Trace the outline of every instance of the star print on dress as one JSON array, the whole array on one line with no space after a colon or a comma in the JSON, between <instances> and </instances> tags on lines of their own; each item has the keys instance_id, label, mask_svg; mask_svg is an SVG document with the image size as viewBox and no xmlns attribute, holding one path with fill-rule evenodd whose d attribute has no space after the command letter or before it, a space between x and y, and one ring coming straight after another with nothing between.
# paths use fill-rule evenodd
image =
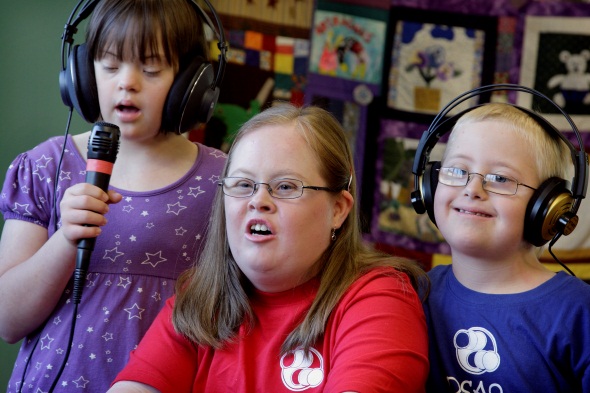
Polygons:
<instances>
[{"instance_id":1,"label":"star print on dress","mask_svg":"<svg viewBox=\"0 0 590 393\"><path fill-rule=\"evenodd\" d=\"M201 194L206 192L200 189L202 188L199 186L194 188L190 186L189 191L188 195L195 197L196 198Z\"/></svg>"},{"instance_id":2,"label":"star print on dress","mask_svg":"<svg viewBox=\"0 0 590 393\"><path fill-rule=\"evenodd\" d=\"M172 213L178 216L182 210L186 209L186 206L183 206L179 203L181 202L177 202L173 204L167 204L168 209L166 213Z\"/></svg>"},{"instance_id":3,"label":"star print on dress","mask_svg":"<svg viewBox=\"0 0 590 393\"><path fill-rule=\"evenodd\" d=\"M119 283L116 285L124 288L128 288L126 287L131 284L131 281L129 277L119 277Z\"/></svg>"},{"instance_id":4,"label":"star print on dress","mask_svg":"<svg viewBox=\"0 0 590 393\"><path fill-rule=\"evenodd\" d=\"M49 337L49 334L46 334L45 336L41 338L41 349L50 349L51 344L54 340L54 338Z\"/></svg>"},{"instance_id":5,"label":"star print on dress","mask_svg":"<svg viewBox=\"0 0 590 393\"><path fill-rule=\"evenodd\" d=\"M81 376L76 380L71 381L75 383L77 388L86 388L86 386L90 381L83 378L85 377Z\"/></svg>"},{"instance_id":6,"label":"star print on dress","mask_svg":"<svg viewBox=\"0 0 590 393\"><path fill-rule=\"evenodd\" d=\"M19 213L24 216L30 216L32 215L30 211L29 210L29 204L23 204L15 203L15 207L11 210L14 211L12 212Z\"/></svg>"},{"instance_id":7,"label":"star print on dress","mask_svg":"<svg viewBox=\"0 0 590 393\"><path fill-rule=\"evenodd\" d=\"M135 302L132 307L123 309L129 314L128 319L136 318L138 319L142 319L142 313L146 310L141 308Z\"/></svg>"},{"instance_id":8,"label":"star print on dress","mask_svg":"<svg viewBox=\"0 0 590 393\"><path fill-rule=\"evenodd\" d=\"M138 192L109 187L123 195L122 201L112 205L105 217L108 221L97 238L89 265L85 287L77 323L85 336L84 349L78 349L78 341L72 348L70 359L58 383L68 386L60 390L75 390L96 392L107 391L110 383L125 364L130 351L134 349L159 311L165 300L172 296L178 275L192 264L202 248L201 234L205 233L210 216L210 208L218 187L211 177L219 178L225 163L225 156L212 148L198 144L199 154L192 167L184 176L162 189ZM66 143L68 153L62 163L61 171L57 171L57 164L64 137L54 137L33 149L18 156L12 163L1 192L0 203L5 219L17 219L37 223L48 230L48 237L54 233L56 221L61 226L60 208L59 204L68 188L85 181L86 163L69 137ZM48 317L48 322L37 331L24 339L9 385L11 392L24 376L23 392L47 392L54 380L63 359L71 325L71 280L54 310ZM56 173L62 174L56 188L52 187ZM57 204L55 217L53 211L54 191ZM24 370L29 354L32 359L28 368ZM46 371L46 365L56 365L51 371ZM146 301L151 306L143 308L131 305L146 305ZM41 370L35 368L36 361L42 365ZM74 381L81 385L78 390Z\"/></svg>"},{"instance_id":9,"label":"star print on dress","mask_svg":"<svg viewBox=\"0 0 590 393\"><path fill-rule=\"evenodd\" d=\"M71 172L66 172L62 170L60 173L59 180L62 181L67 180L71 180Z\"/></svg>"},{"instance_id":10,"label":"star print on dress","mask_svg":"<svg viewBox=\"0 0 590 393\"><path fill-rule=\"evenodd\" d=\"M124 255L124 253L118 251L117 247L114 248L109 250L105 250L105 255L104 253L103 259L109 259L113 261L113 262L120 256Z\"/></svg>"},{"instance_id":11,"label":"star print on dress","mask_svg":"<svg viewBox=\"0 0 590 393\"><path fill-rule=\"evenodd\" d=\"M165 262L167 259L162 257L162 251L158 251L157 253L145 253L147 257L148 258L140 263L143 264L148 264L155 268L158 264Z\"/></svg>"}]
</instances>

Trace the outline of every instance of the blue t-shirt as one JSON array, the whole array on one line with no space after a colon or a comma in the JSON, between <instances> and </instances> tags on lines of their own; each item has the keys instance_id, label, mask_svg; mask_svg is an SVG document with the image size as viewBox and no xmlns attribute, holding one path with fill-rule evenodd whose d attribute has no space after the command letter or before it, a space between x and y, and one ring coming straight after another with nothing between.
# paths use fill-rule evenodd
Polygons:
<instances>
[{"instance_id":1,"label":"blue t-shirt","mask_svg":"<svg viewBox=\"0 0 590 393\"><path fill-rule=\"evenodd\" d=\"M551 279L534 289L519 294L487 294L470 290L458 282L452 271L451 265L434 267L429 273L432 284L430 295L424 305L429 329L429 354L431 367L427 392L476 392L480 393L551 392L590 392L590 285L563 272L558 273Z\"/></svg>"}]
</instances>

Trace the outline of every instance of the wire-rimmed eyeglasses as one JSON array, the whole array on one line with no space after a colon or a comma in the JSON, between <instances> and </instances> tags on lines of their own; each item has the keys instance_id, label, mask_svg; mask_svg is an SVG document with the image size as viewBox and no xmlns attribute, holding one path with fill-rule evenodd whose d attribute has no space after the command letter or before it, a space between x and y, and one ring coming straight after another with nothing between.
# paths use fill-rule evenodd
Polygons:
<instances>
[{"instance_id":1,"label":"wire-rimmed eyeglasses","mask_svg":"<svg viewBox=\"0 0 590 393\"><path fill-rule=\"evenodd\" d=\"M438 178L439 182L448 186L458 187L467 185L471 179L473 175L482 176L482 188L489 192L502 195L516 195L519 185L521 185L535 191L537 189L517 181L517 180L503 175L495 174L482 174L473 172L469 172L461 168L449 167L442 167L437 170L439 171Z\"/></svg>"},{"instance_id":2,"label":"wire-rimmed eyeglasses","mask_svg":"<svg viewBox=\"0 0 590 393\"><path fill-rule=\"evenodd\" d=\"M301 180L288 178L279 178L271 180L268 182L256 182L248 178L236 177L226 177L217 184L222 187L223 193L228 196L238 198L244 198L252 196L257 190L259 185L265 185L270 195L275 198L280 199L295 199L301 197L304 189L310 189L318 191L324 191L335 192L339 191L327 187L313 186L305 186Z\"/></svg>"}]
</instances>

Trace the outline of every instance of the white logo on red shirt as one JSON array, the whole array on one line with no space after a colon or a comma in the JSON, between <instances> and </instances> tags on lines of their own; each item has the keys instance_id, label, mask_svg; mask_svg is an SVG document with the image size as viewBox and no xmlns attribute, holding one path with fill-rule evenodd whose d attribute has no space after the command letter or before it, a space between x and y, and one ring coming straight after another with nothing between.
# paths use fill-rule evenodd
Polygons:
<instances>
[{"instance_id":1,"label":"white logo on red shirt","mask_svg":"<svg viewBox=\"0 0 590 393\"><path fill-rule=\"evenodd\" d=\"M285 386L292 391L301 391L319 386L323 382L324 376L323 363L323 359L320 353L313 348L310 348L309 356L305 356L304 352L302 348L298 348L283 355L280 361L282 379Z\"/></svg>"}]
</instances>

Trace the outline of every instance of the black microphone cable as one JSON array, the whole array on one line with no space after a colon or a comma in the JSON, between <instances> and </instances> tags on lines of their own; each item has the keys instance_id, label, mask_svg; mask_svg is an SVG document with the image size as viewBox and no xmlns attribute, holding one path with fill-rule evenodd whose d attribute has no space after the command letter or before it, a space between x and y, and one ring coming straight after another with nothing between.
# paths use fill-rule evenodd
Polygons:
<instances>
[{"instance_id":1,"label":"black microphone cable","mask_svg":"<svg viewBox=\"0 0 590 393\"><path fill-rule=\"evenodd\" d=\"M119 147L119 143L120 131L118 126L105 122L98 122L94 124L88 142L87 165L85 182L90 183L97 186L107 192L113 165L116 159ZM72 318L69 336L63 361L57 374L48 392L49 393L53 392L66 365L70 354L74 335L79 304L81 300L83 285L83 281L87 273L90 257L94 249L96 238L88 238L79 240L74 274L73 295L73 309Z\"/></svg>"},{"instance_id":2,"label":"black microphone cable","mask_svg":"<svg viewBox=\"0 0 590 393\"><path fill-rule=\"evenodd\" d=\"M66 148L67 141L73 113L73 108L69 108L68 115L64 135L64 140L56 170L54 178L52 204L52 212L51 216L53 219L54 234L58 231L57 204L57 189L62 163ZM41 331L40 331L26 362L18 388L17 393L21 393L28 368L35 350L40 340L41 335ZM41 325L45 326L47 320Z\"/></svg>"}]
</instances>

